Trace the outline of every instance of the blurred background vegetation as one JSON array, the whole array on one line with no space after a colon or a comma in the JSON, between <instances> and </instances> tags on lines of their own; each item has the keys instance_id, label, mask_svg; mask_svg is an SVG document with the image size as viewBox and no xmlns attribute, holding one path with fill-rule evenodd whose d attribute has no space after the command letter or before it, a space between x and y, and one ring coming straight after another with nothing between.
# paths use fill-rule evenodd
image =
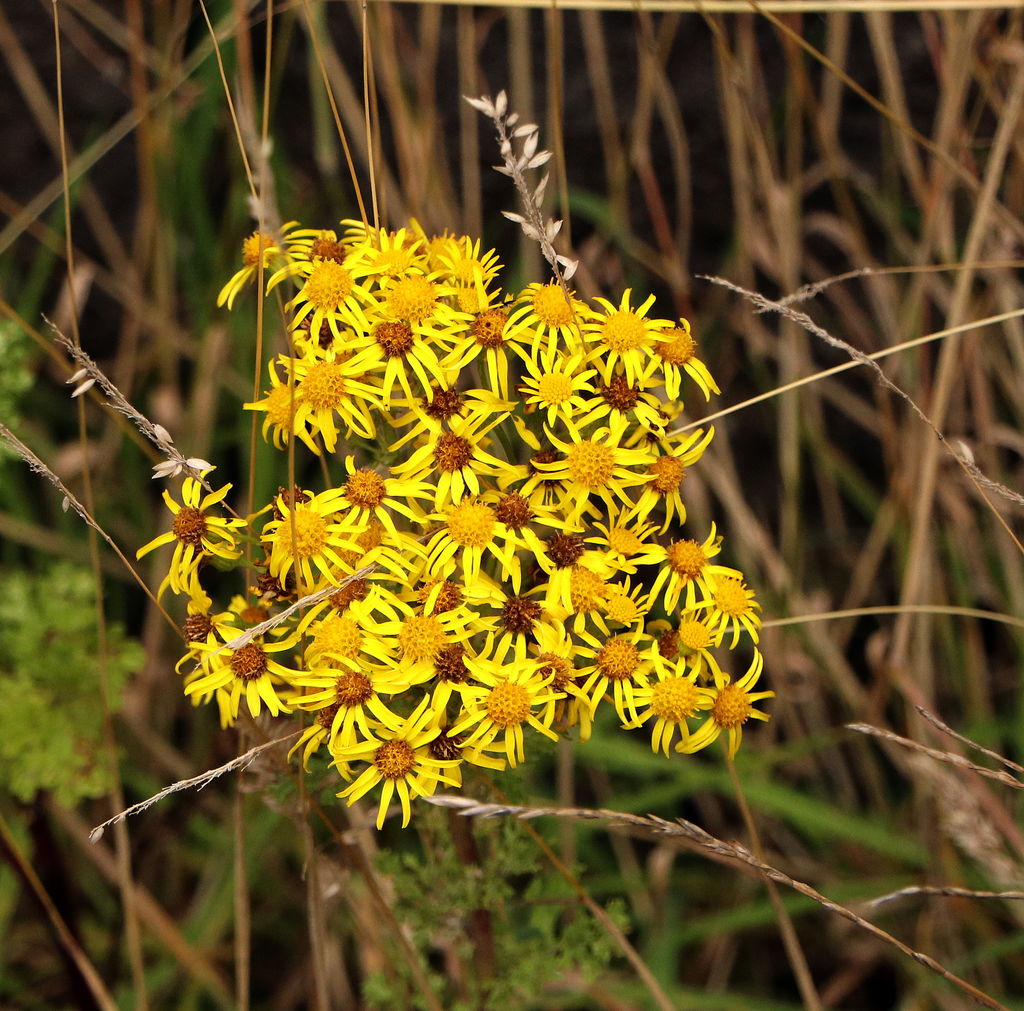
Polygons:
<instances>
[{"instance_id":1,"label":"blurred background vegetation","mask_svg":"<svg viewBox=\"0 0 1024 1011\"><path fill-rule=\"evenodd\" d=\"M616 299L624 286L657 294L662 315L686 315L723 394L717 404L687 403L689 420L735 405L685 489L695 528L716 520L765 609L763 644L773 720L748 734L736 765L767 862L863 915L1009 1007L1024 1007L1024 907L1010 899L912 894L868 910L864 901L912 885L999 891L1020 885L1024 841L1013 787L845 728L860 721L957 754L979 756L920 717L919 705L996 753L1021 757L1021 502L973 483L909 406L861 366L781 389L851 360L845 352L701 276L715 274L773 299L852 271L794 306L865 355L951 327L956 333L885 357L881 368L956 446L960 440L987 477L1019 492L1024 450L1024 332L1021 315L1024 170L1022 10L981 3L755 3L595 6L207 2L217 44L194 0L19 0L0 7L0 416L74 490L128 557L166 526L147 446L92 392L79 419L64 382L72 372L43 318L69 333L77 316L83 346L134 404L169 430L186 456L208 458L240 486L253 466L261 501L286 479L266 446L249 455L255 309L250 297L229 316L214 303L253 227L238 137L280 216L327 228L358 212L323 78L336 99L364 193L373 161L383 223L481 235L506 263L506 288L544 277L540 255L499 212L516 206L486 122L460 99L503 89L556 155L547 207L566 220L564 249L579 257L578 289ZM334 778L302 780L276 751L202 791L176 794L93 845L87 831L116 810L278 734L268 723L222 733L213 710L191 708L174 673L180 642L126 571L39 476L0 451L0 1007L523 1008L965 1008L968 996L879 938L790 890L775 909L761 877L688 844L602 823L470 821L421 805L410 831L366 832L366 809L339 806ZM587 746L538 748L524 769L466 785L470 795L691 818L716 836L754 845L720 751L670 762L652 756L646 738L601 727ZM53 14L59 14L74 270L66 264ZM785 916L791 918L817 999L787 956ZM364 70L375 145L364 129ZM268 319L267 348L281 349L283 336ZM146 558L141 575L155 587L160 570ZM218 57L238 116L232 124Z\"/></svg>"}]
</instances>

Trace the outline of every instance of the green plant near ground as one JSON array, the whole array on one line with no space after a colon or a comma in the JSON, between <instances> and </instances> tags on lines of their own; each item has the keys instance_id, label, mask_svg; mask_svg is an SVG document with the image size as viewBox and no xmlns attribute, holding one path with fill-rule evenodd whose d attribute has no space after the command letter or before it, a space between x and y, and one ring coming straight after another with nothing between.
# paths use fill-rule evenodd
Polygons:
<instances>
[{"instance_id":1,"label":"green plant near ground","mask_svg":"<svg viewBox=\"0 0 1024 1011\"><path fill-rule=\"evenodd\" d=\"M11 572L6 578L0 608L0 673L6 701L0 709L0 757L5 769L4 787L23 802L30 802L40 790L51 794L59 803L73 808L85 800L110 794L114 777L104 745L105 708L96 687L106 676L112 713L122 706L127 679L141 670L144 654L139 642L127 638L121 625L107 625L104 651L100 649L97 631L93 578L88 570L58 561L41 574Z\"/></svg>"}]
</instances>

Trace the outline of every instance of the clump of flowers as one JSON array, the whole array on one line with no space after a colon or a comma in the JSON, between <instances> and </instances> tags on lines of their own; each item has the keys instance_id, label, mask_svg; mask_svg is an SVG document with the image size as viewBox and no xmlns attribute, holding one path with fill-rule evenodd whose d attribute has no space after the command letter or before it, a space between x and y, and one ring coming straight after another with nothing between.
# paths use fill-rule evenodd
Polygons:
<instances>
[{"instance_id":1,"label":"clump of flowers","mask_svg":"<svg viewBox=\"0 0 1024 1011\"><path fill-rule=\"evenodd\" d=\"M760 690L759 607L741 572L722 563L719 532L687 528L684 483L715 435L711 426L682 436L668 430L688 383L707 399L718 390L686 321L657 315L654 297L627 289L612 299L583 299L570 290L571 261L554 256L556 279L506 292L497 255L473 236L429 235L415 222L394 231L345 220L338 231L288 225L279 233L246 239L242 269L225 285L220 302L233 303L263 255L267 290L284 289L290 347L267 364L264 394L244 407L261 415L263 437L278 448L322 457L317 485L281 489L271 502L247 519L223 515L228 485L216 490L188 478L170 531L141 550L176 543L162 588L187 597L185 691L196 701L216 701L224 726L246 711L296 715L306 725L293 751L306 763L323 748L348 785L338 794L351 802L380 787L378 826L396 799L408 824L411 799L461 784L465 765L498 769L528 760L532 741L573 732L584 742L607 711L627 729L648 729L654 751L694 753L724 734L730 756L737 751L745 723L769 718L754 705L774 693ZM255 549L248 593L217 614L203 584L207 563L238 566L246 536ZM535 133L492 104L510 176L539 167ZM556 228L522 215L509 215L549 244ZM292 606L315 593L315 604ZM737 649L743 661L722 659Z\"/></svg>"}]
</instances>

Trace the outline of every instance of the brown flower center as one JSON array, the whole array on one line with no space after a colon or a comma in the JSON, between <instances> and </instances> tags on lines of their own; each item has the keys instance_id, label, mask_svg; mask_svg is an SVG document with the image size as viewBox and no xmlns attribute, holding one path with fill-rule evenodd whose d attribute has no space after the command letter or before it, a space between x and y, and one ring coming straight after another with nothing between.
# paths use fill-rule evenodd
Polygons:
<instances>
[{"instance_id":1,"label":"brown flower center","mask_svg":"<svg viewBox=\"0 0 1024 1011\"><path fill-rule=\"evenodd\" d=\"M341 263L345 258L345 250L341 243L335 240L327 238L316 238L310 248L310 259L332 260Z\"/></svg>"},{"instance_id":2,"label":"brown flower center","mask_svg":"<svg viewBox=\"0 0 1024 1011\"><path fill-rule=\"evenodd\" d=\"M333 703L319 711L315 721L317 725L326 730L330 730L336 714L341 707L339 703Z\"/></svg>"},{"instance_id":3,"label":"brown flower center","mask_svg":"<svg viewBox=\"0 0 1024 1011\"><path fill-rule=\"evenodd\" d=\"M464 659L465 649L461 644L453 644L442 648L434 656L434 665L437 676L444 682L459 684L466 682L470 675Z\"/></svg>"},{"instance_id":4,"label":"brown flower center","mask_svg":"<svg viewBox=\"0 0 1024 1011\"><path fill-rule=\"evenodd\" d=\"M366 509L373 509L381 505L386 495L384 479L374 471L369 469L359 469L352 474L344 486L343 493L347 501L354 506Z\"/></svg>"},{"instance_id":5,"label":"brown flower center","mask_svg":"<svg viewBox=\"0 0 1024 1011\"><path fill-rule=\"evenodd\" d=\"M499 501L495 510L498 521L502 523L511 530L519 531L533 518L533 511L527 499L517 493L510 493L503 496Z\"/></svg>"},{"instance_id":6,"label":"brown flower center","mask_svg":"<svg viewBox=\"0 0 1024 1011\"><path fill-rule=\"evenodd\" d=\"M538 671L543 676L552 678L550 686L553 690L558 691L564 690L566 684L571 680L575 668L570 660L552 653L544 653L537 658L539 665Z\"/></svg>"},{"instance_id":7,"label":"brown flower center","mask_svg":"<svg viewBox=\"0 0 1024 1011\"><path fill-rule=\"evenodd\" d=\"M249 643L232 652L230 666L235 677L244 682L248 682L256 680L265 674L268 668L268 662L267 655L261 647L254 643Z\"/></svg>"},{"instance_id":8,"label":"brown flower center","mask_svg":"<svg viewBox=\"0 0 1024 1011\"><path fill-rule=\"evenodd\" d=\"M408 742L402 740L393 740L381 744L374 753L374 763L383 779L395 780L403 779L416 765L415 751Z\"/></svg>"},{"instance_id":9,"label":"brown flower center","mask_svg":"<svg viewBox=\"0 0 1024 1011\"><path fill-rule=\"evenodd\" d=\"M635 408L639 400L640 390L629 383L625 376L615 375L608 384L599 386L599 393L605 401L613 409L624 412Z\"/></svg>"},{"instance_id":10,"label":"brown flower center","mask_svg":"<svg viewBox=\"0 0 1024 1011\"><path fill-rule=\"evenodd\" d=\"M172 532L181 543L197 547L201 546L202 539L206 532L207 527L205 517L202 511L193 507L183 506L175 516L172 526Z\"/></svg>"},{"instance_id":11,"label":"brown flower center","mask_svg":"<svg viewBox=\"0 0 1024 1011\"><path fill-rule=\"evenodd\" d=\"M575 564L585 552L585 544L582 538L576 534L558 533L547 542L547 553L557 568L568 568Z\"/></svg>"},{"instance_id":12,"label":"brown flower center","mask_svg":"<svg viewBox=\"0 0 1024 1011\"><path fill-rule=\"evenodd\" d=\"M680 652L678 631L674 629L668 629L657 637L657 645L660 655L669 660L674 660L678 658Z\"/></svg>"},{"instance_id":13,"label":"brown flower center","mask_svg":"<svg viewBox=\"0 0 1024 1011\"><path fill-rule=\"evenodd\" d=\"M453 610L461 604L463 600L462 589L456 584L445 580L440 587L432 611L430 612L431 616ZM418 593L418 599L425 605L431 593L436 585L437 581L433 581L421 587Z\"/></svg>"},{"instance_id":14,"label":"brown flower center","mask_svg":"<svg viewBox=\"0 0 1024 1011\"><path fill-rule=\"evenodd\" d=\"M456 389L441 389L435 385L431 389L429 397L425 399L424 411L429 416L441 421L447 421L454 416L461 416L463 409L462 396Z\"/></svg>"},{"instance_id":15,"label":"brown flower center","mask_svg":"<svg viewBox=\"0 0 1024 1011\"><path fill-rule=\"evenodd\" d=\"M337 679L335 687L335 698L339 705L349 709L364 704L376 694L369 678L365 674L355 671L348 671Z\"/></svg>"},{"instance_id":16,"label":"brown flower center","mask_svg":"<svg viewBox=\"0 0 1024 1011\"><path fill-rule=\"evenodd\" d=\"M414 335L411 327L408 323L393 321L380 322L374 329L373 336L388 358L402 357L411 349L414 339Z\"/></svg>"},{"instance_id":17,"label":"brown flower center","mask_svg":"<svg viewBox=\"0 0 1024 1011\"><path fill-rule=\"evenodd\" d=\"M542 450L530 458L529 465L532 474L544 473L536 464L548 464L558 462L561 458L559 453L554 450Z\"/></svg>"},{"instance_id":18,"label":"brown flower center","mask_svg":"<svg viewBox=\"0 0 1024 1011\"><path fill-rule=\"evenodd\" d=\"M477 315L472 327L472 332L478 344L486 348L492 348L500 346L504 343L503 331L508 319L507 313L500 309L492 308Z\"/></svg>"},{"instance_id":19,"label":"brown flower center","mask_svg":"<svg viewBox=\"0 0 1024 1011\"><path fill-rule=\"evenodd\" d=\"M518 596L507 599L502 608L502 621L505 628L514 634L532 635L535 624L541 615L541 607L538 602L523 596Z\"/></svg>"},{"instance_id":20,"label":"brown flower center","mask_svg":"<svg viewBox=\"0 0 1024 1011\"><path fill-rule=\"evenodd\" d=\"M432 740L428 746L431 756L436 759L443 761L457 760L460 756L462 745L462 736L450 736L446 727L437 737Z\"/></svg>"},{"instance_id":21,"label":"brown flower center","mask_svg":"<svg viewBox=\"0 0 1024 1011\"><path fill-rule=\"evenodd\" d=\"M191 614L186 620L183 626L183 634L187 642L205 642L208 634L213 630L213 624L209 614Z\"/></svg>"},{"instance_id":22,"label":"brown flower center","mask_svg":"<svg viewBox=\"0 0 1024 1011\"><path fill-rule=\"evenodd\" d=\"M332 607L341 614L354 602L365 599L369 592L369 584L365 577L349 581L328 598Z\"/></svg>"},{"instance_id":23,"label":"brown flower center","mask_svg":"<svg viewBox=\"0 0 1024 1011\"><path fill-rule=\"evenodd\" d=\"M466 438L449 433L443 433L438 440L434 455L436 470L443 472L454 472L466 466L472 459L472 446Z\"/></svg>"}]
</instances>

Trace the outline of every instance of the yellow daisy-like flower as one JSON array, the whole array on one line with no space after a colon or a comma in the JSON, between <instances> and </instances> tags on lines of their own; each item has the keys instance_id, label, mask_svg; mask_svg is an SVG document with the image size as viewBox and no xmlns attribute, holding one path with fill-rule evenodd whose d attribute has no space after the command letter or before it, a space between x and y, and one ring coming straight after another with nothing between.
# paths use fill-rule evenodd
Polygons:
<instances>
[{"instance_id":1,"label":"yellow daisy-like flower","mask_svg":"<svg viewBox=\"0 0 1024 1011\"><path fill-rule=\"evenodd\" d=\"M367 439L375 438L376 430L371 410L382 408L384 390L378 382L365 374L363 368L352 358L344 359L329 350L321 360L291 360L296 379L297 395L293 431L319 456L320 450L314 439L319 435L328 453L335 453L339 434L337 418L344 423L346 434L355 433Z\"/></svg>"},{"instance_id":2,"label":"yellow daisy-like flower","mask_svg":"<svg viewBox=\"0 0 1024 1011\"><path fill-rule=\"evenodd\" d=\"M593 523L594 534L586 538L586 543L594 545L594 549L603 552L609 565L616 571L632 575L640 565L655 564L663 560L664 555L657 543L649 543L647 539L656 530L653 524L637 520L630 510L616 506L608 511L605 522L598 520Z\"/></svg>"},{"instance_id":3,"label":"yellow daisy-like flower","mask_svg":"<svg viewBox=\"0 0 1024 1011\"><path fill-rule=\"evenodd\" d=\"M651 623L647 630L653 634L658 625L657 643L659 655L669 661L686 660L692 673L698 676L703 676L706 669L714 670L717 665L711 650L721 644L721 632L710 628L707 623L696 617L696 612L685 612L681 618L677 627L673 627L667 622Z\"/></svg>"},{"instance_id":4,"label":"yellow daisy-like flower","mask_svg":"<svg viewBox=\"0 0 1024 1011\"><path fill-rule=\"evenodd\" d=\"M464 746L486 749L499 738L503 739L505 755L511 768L525 760L524 739L524 726L528 726L552 740L557 740L557 735L549 728L553 713L548 704L562 695L550 688L551 677L546 675L535 665L529 664L508 666L484 659L476 659L468 662L472 675L483 687L469 687L463 695L464 710L449 732L459 735L473 728ZM542 707L541 713L536 713L537 707Z\"/></svg>"},{"instance_id":5,"label":"yellow daisy-like flower","mask_svg":"<svg viewBox=\"0 0 1024 1011\"><path fill-rule=\"evenodd\" d=\"M596 712L610 687L616 711L623 723L634 723L638 720L636 691L647 684L656 653L653 640L639 626L609 639L601 640L584 631L578 632L581 642L578 654L591 660L581 668L581 674L587 676L582 690L590 696L592 715Z\"/></svg>"},{"instance_id":6,"label":"yellow daisy-like flower","mask_svg":"<svg viewBox=\"0 0 1024 1011\"><path fill-rule=\"evenodd\" d=\"M391 512L397 512L415 522L423 522L425 512L412 500L433 498L434 488L423 482L397 479L390 476L383 476L375 470L368 468L357 468L354 457L350 455L345 458L345 468L349 476L339 491L347 507L346 522L355 527L362 527L370 520L375 518L397 537L398 533Z\"/></svg>"},{"instance_id":7,"label":"yellow daisy-like flower","mask_svg":"<svg viewBox=\"0 0 1024 1011\"><path fill-rule=\"evenodd\" d=\"M311 620L309 611L298 624L298 631L310 638L303 657L309 669L336 661L356 660L361 656L370 656L377 660L389 661L396 651L395 644L375 632L373 615L377 610L378 601L384 599L379 590L372 590L365 599L348 602L343 612L331 606L326 612L318 611L325 616Z\"/></svg>"},{"instance_id":8,"label":"yellow daisy-like flower","mask_svg":"<svg viewBox=\"0 0 1024 1011\"><path fill-rule=\"evenodd\" d=\"M724 731L727 736L727 752L730 759L734 757L741 743L743 726L750 718L765 721L770 720L770 715L755 709L753 703L776 696L773 691L750 692L760 678L763 667L763 658L760 652L755 650L751 663L742 678L733 683L729 675L715 669L714 676L713 702L708 717L700 727L677 745L676 750L685 753L693 753L711 745Z\"/></svg>"},{"instance_id":9,"label":"yellow daisy-like flower","mask_svg":"<svg viewBox=\"0 0 1024 1011\"><path fill-rule=\"evenodd\" d=\"M584 337L595 345L601 357L601 371L606 382L610 381L617 363L622 362L627 380L632 384L641 385L646 381L648 374L657 363L653 356L656 340L663 330L672 326L671 321L660 319L649 319L646 314L656 300L651 295L636 309L630 308L632 289L626 289L618 306L600 297L594 300L605 310L583 326Z\"/></svg>"},{"instance_id":10,"label":"yellow daisy-like flower","mask_svg":"<svg viewBox=\"0 0 1024 1011\"><path fill-rule=\"evenodd\" d=\"M635 729L653 717L657 717L652 732L652 752L662 751L668 758L673 738L678 731L684 743L689 737L689 728L686 721L698 713L712 708L715 696L711 690L696 685L697 671L688 671L685 662L668 663L661 660L655 664L656 680L633 690L637 707L646 706L645 710L638 713L635 721L625 724L624 729Z\"/></svg>"},{"instance_id":11,"label":"yellow daisy-like flower","mask_svg":"<svg viewBox=\"0 0 1024 1011\"><path fill-rule=\"evenodd\" d=\"M585 410L575 422L580 429L610 416L614 420L621 420L638 431L647 430L660 433L664 430L663 404L657 397L644 391L644 381L634 385L623 374L615 374L597 387L594 395L586 399Z\"/></svg>"},{"instance_id":12,"label":"yellow daisy-like flower","mask_svg":"<svg viewBox=\"0 0 1024 1011\"><path fill-rule=\"evenodd\" d=\"M391 278L381 278L381 287L369 295L365 307L354 306L350 318L355 328L369 334L378 321L406 322L414 334L428 342L436 341L451 331L464 329L470 318L469 314L455 308L447 301L454 293L453 286L444 280L441 274L434 272L428 274L410 273Z\"/></svg>"},{"instance_id":13,"label":"yellow daisy-like flower","mask_svg":"<svg viewBox=\"0 0 1024 1011\"><path fill-rule=\"evenodd\" d=\"M590 738L592 730L592 716L590 700L583 688L586 677L576 668L577 645L560 621L543 621L534 626L535 642L528 645L531 661L536 664L540 674L551 679L549 686L552 692L563 693L564 698L556 698L548 703L551 713L551 719L546 712L541 721L550 726L556 723L565 730L579 726L579 740L584 743ZM516 645L516 663L523 662L521 647Z\"/></svg>"},{"instance_id":14,"label":"yellow daisy-like flower","mask_svg":"<svg viewBox=\"0 0 1024 1011\"><path fill-rule=\"evenodd\" d=\"M520 581L520 567L514 551L497 542L498 521L496 509L477 498L462 498L459 504L439 513L432 515L429 519L445 523L444 527L432 536L427 546L428 556L427 572L438 573L452 558L461 557L463 577L467 585L476 582L485 551L499 561L501 577L513 580L517 587Z\"/></svg>"},{"instance_id":15,"label":"yellow daisy-like flower","mask_svg":"<svg viewBox=\"0 0 1024 1011\"><path fill-rule=\"evenodd\" d=\"M383 284L409 275L427 273L427 258L423 249L423 241L405 228L392 232L382 229L371 229L365 237L351 245L348 266L355 278L377 277Z\"/></svg>"},{"instance_id":16,"label":"yellow daisy-like flower","mask_svg":"<svg viewBox=\"0 0 1024 1011\"><path fill-rule=\"evenodd\" d=\"M662 331L661 339L655 344L654 352L661 361L666 393L671 400L680 400L681 371L685 371L701 390L706 400L710 400L711 394L721 393L706 365L696 357L697 344L692 336L689 322L681 318L679 326Z\"/></svg>"},{"instance_id":17,"label":"yellow daisy-like flower","mask_svg":"<svg viewBox=\"0 0 1024 1011\"><path fill-rule=\"evenodd\" d=\"M392 427L397 429L409 426L409 431L388 447L389 452L394 452L424 434L435 438L441 433L448 430L448 422L453 418L464 418L471 414L480 417L492 415L506 415L515 409L517 403L497 396L488 390L472 389L461 391L453 388L445 389L433 385L428 392L407 402L408 412L391 419ZM397 406L393 400L392 411Z\"/></svg>"},{"instance_id":18,"label":"yellow daisy-like flower","mask_svg":"<svg viewBox=\"0 0 1024 1011\"><path fill-rule=\"evenodd\" d=\"M642 583L633 588L630 578L626 576L621 583L612 583L608 585L596 619L598 626L608 630L605 620L614 625L633 627L642 625L652 606L652 594L645 593Z\"/></svg>"},{"instance_id":19,"label":"yellow daisy-like flower","mask_svg":"<svg viewBox=\"0 0 1024 1011\"><path fill-rule=\"evenodd\" d=\"M341 340L341 325L358 306L360 300L368 297L366 289L359 285L349 269L335 259L317 259L308 264L299 262L300 272L305 275L304 287L284 306L292 315L290 327L293 331L304 327L311 334L318 335L325 323L337 340Z\"/></svg>"},{"instance_id":20,"label":"yellow daisy-like flower","mask_svg":"<svg viewBox=\"0 0 1024 1011\"><path fill-rule=\"evenodd\" d=\"M482 240L465 236L461 236L440 245L435 258L439 269L450 282L461 288L473 288L480 284L486 287L496 279L502 267L497 252L493 249L482 251Z\"/></svg>"},{"instance_id":21,"label":"yellow daisy-like flower","mask_svg":"<svg viewBox=\"0 0 1024 1011\"><path fill-rule=\"evenodd\" d=\"M307 769L309 757L326 741L330 750L355 744L357 728L368 738L376 722L393 723L399 719L383 702L379 696L399 694L410 687L408 680L395 670L349 659L340 662L336 668L318 667L298 677L294 684L307 690L290 701L295 708L317 713L316 721L290 750L289 756L303 746L303 764Z\"/></svg>"},{"instance_id":22,"label":"yellow daisy-like flower","mask_svg":"<svg viewBox=\"0 0 1024 1011\"><path fill-rule=\"evenodd\" d=\"M685 592L685 610L691 610L696 605L696 589L706 590L708 577L721 576L743 580L742 573L729 567L714 564L709 560L720 552L722 539L717 534L715 524L712 522L710 533L703 543L690 539L677 540L660 549L662 556L662 567L652 586L652 594L656 597L663 588L666 611L672 612L676 609L681 594Z\"/></svg>"},{"instance_id":23,"label":"yellow daisy-like flower","mask_svg":"<svg viewBox=\"0 0 1024 1011\"><path fill-rule=\"evenodd\" d=\"M434 676L434 661L439 652L447 646L467 643L477 632L490 630L492 623L463 605L435 614L418 613L403 601L392 618L375 626L377 633L396 640L400 658L397 667L414 683L419 684Z\"/></svg>"},{"instance_id":24,"label":"yellow daisy-like flower","mask_svg":"<svg viewBox=\"0 0 1024 1011\"><path fill-rule=\"evenodd\" d=\"M336 749L334 756L339 765L360 761L370 762L368 768L347 788L337 795L352 804L379 784L383 784L376 825L382 829L391 799L398 794L403 814L402 827L408 826L411 816L410 801L415 797L433 795L439 783L458 785L451 773L459 762L435 758L428 746L441 732L428 698L424 698L410 716L401 722L383 723L381 728L364 740Z\"/></svg>"},{"instance_id":25,"label":"yellow daisy-like flower","mask_svg":"<svg viewBox=\"0 0 1024 1011\"><path fill-rule=\"evenodd\" d=\"M649 450L626 448L621 444L626 427L625 422L614 423L610 426L598 429L585 439L578 431L573 431L572 441L564 442L546 428L547 439L563 455L560 460L550 463L537 463L536 468L550 479L559 479L567 482L566 495L563 504L567 520L574 521L591 508L591 496L600 498L609 510L618 499L628 506L634 505L624 489L635 487L644 483L646 477L638 470L649 465L655 458Z\"/></svg>"},{"instance_id":26,"label":"yellow daisy-like flower","mask_svg":"<svg viewBox=\"0 0 1024 1011\"><path fill-rule=\"evenodd\" d=\"M446 338L451 347L445 366L459 374L482 355L487 372L481 369L481 381L488 380L491 393L505 400L509 398L507 350L523 334L524 328L510 323L510 309L498 293L488 293L481 288L475 292L472 302L471 318L466 328ZM469 305L469 299L464 296L460 299L460 306Z\"/></svg>"},{"instance_id":27,"label":"yellow daisy-like flower","mask_svg":"<svg viewBox=\"0 0 1024 1011\"><path fill-rule=\"evenodd\" d=\"M269 573L283 585L293 569L297 570L304 592L310 592L316 583L315 568L330 581L343 569L342 551L359 551L352 526L338 521L340 490L333 489L292 503L293 496L279 495L274 503L280 518L270 520L263 528L261 539L269 554Z\"/></svg>"},{"instance_id":28,"label":"yellow daisy-like flower","mask_svg":"<svg viewBox=\"0 0 1024 1011\"><path fill-rule=\"evenodd\" d=\"M393 475L410 480L420 480L434 476L437 482L434 497L435 506L439 508L448 503L456 505L467 495L478 496L482 492L481 477L495 477L511 480L519 476L519 471L511 465L487 452L485 436L503 420L506 415L470 415L465 418L455 416L449 419L448 428L433 435L403 463L393 468Z\"/></svg>"},{"instance_id":29,"label":"yellow daisy-like flower","mask_svg":"<svg viewBox=\"0 0 1024 1011\"><path fill-rule=\"evenodd\" d=\"M243 596L237 595L233 598L227 611L214 615L209 613L210 599L199 590L199 595L190 600L188 607L189 616L183 629L189 649L176 665L176 671L181 673L184 666L189 665L182 683L194 706L205 705L212 700L216 701L222 730L230 727L237 719L237 705L232 706L231 692L223 687L190 694L190 685L208 673L209 664L204 662L206 654L200 644L210 647L216 647L237 637L247 628L267 620L269 613L265 607L251 603ZM282 635L288 635L290 624L282 623L278 628Z\"/></svg>"},{"instance_id":30,"label":"yellow daisy-like flower","mask_svg":"<svg viewBox=\"0 0 1024 1011\"><path fill-rule=\"evenodd\" d=\"M135 558L140 558L160 546L174 542L175 546L167 575L159 587L158 599L169 586L175 594L191 594L198 568L203 559L214 556L230 560L240 557L235 531L245 526L245 520L208 515L208 510L223 500L232 488L231 483L204 496L202 486L195 478L187 477L182 484L180 505L165 489L163 496L165 503L174 516L171 531L160 535L137 550Z\"/></svg>"},{"instance_id":31,"label":"yellow daisy-like flower","mask_svg":"<svg viewBox=\"0 0 1024 1011\"><path fill-rule=\"evenodd\" d=\"M543 343L551 354L561 339L564 347L574 350L580 346L580 328L595 315L585 304L574 297L572 291L568 300L560 285L555 282L544 283L530 283L520 294L517 300L519 307L514 310L509 321L514 327L521 325L532 334L531 350L534 355L538 354Z\"/></svg>"},{"instance_id":32,"label":"yellow daisy-like flower","mask_svg":"<svg viewBox=\"0 0 1024 1011\"><path fill-rule=\"evenodd\" d=\"M213 691L224 694L232 722L237 717L240 703L243 697L252 716L258 718L264 705L273 716L291 711L278 695L276 685L281 682L292 683L300 675L296 668L286 666L274 659L272 654L293 650L299 638L293 634L271 643L260 635L241 645L232 646L235 637L225 643L196 643L205 673L186 686L186 695L202 694ZM244 630L236 628L239 637Z\"/></svg>"},{"instance_id":33,"label":"yellow daisy-like flower","mask_svg":"<svg viewBox=\"0 0 1024 1011\"><path fill-rule=\"evenodd\" d=\"M587 405L586 393L595 394L595 388L590 378L596 374L596 369L583 369L586 359L585 353L579 352L569 356L553 353L543 353L526 361L526 374L521 378L519 391L529 410L536 409L546 412L547 425L552 428L560 417L568 422L584 413Z\"/></svg>"},{"instance_id":34,"label":"yellow daisy-like flower","mask_svg":"<svg viewBox=\"0 0 1024 1011\"><path fill-rule=\"evenodd\" d=\"M263 269L267 269L282 252L281 244L277 237L268 233L255 231L242 243L242 268L236 272L218 294L216 304L219 308L226 304L228 311L232 309L234 300L245 285L256 276L262 258ZM281 227L285 235L296 222L291 222Z\"/></svg>"},{"instance_id":35,"label":"yellow daisy-like flower","mask_svg":"<svg viewBox=\"0 0 1024 1011\"><path fill-rule=\"evenodd\" d=\"M352 360L353 368L376 375L382 387L382 398L385 408L389 409L397 385L411 401L421 392L429 391L435 386L446 390L451 384L452 370L440 361L437 351L443 329L439 329L442 323L448 330L464 328L462 320L444 317L437 320L429 316L417 322L391 318L380 307L375 315L362 314L352 323L362 335L358 340L359 350ZM408 302L413 303L418 296L428 303L433 296L426 290L408 293ZM431 284L424 278L413 275L397 283L404 286L399 293L405 292L405 281ZM410 304L405 309L414 313L430 311Z\"/></svg>"},{"instance_id":36,"label":"yellow daisy-like flower","mask_svg":"<svg viewBox=\"0 0 1024 1011\"><path fill-rule=\"evenodd\" d=\"M262 434L264 439L272 442L277 449L284 449L295 429L295 419L301 396L301 389L287 378L283 380L279 377L276 362L272 361L268 365L268 373L271 383L270 391L265 391L262 400L243 404L244 409L264 412ZM319 451L302 427L299 433L315 453ZM282 355L282 364L289 365L291 360ZM290 377L291 369L286 367L286 374Z\"/></svg>"},{"instance_id":37,"label":"yellow daisy-like flower","mask_svg":"<svg viewBox=\"0 0 1024 1011\"><path fill-rule=\"evenodd\" d=\"M659 506L664 506L665 516L659 532L665 533L675 518L678 525L682 525L686 519L686 512L681 493L682 484L686 475L686 469L698 461L714 436L714 426L706 430L701 428L688 435L672 452L656 456L647 464L647 477L632 513L636 517L646 518Z\"/></svg>"},{"instance_id":38,"label":"yellow daisy-like flower","mask_svg":"<svg viewBox=\"0 0 1024 1011\"><path fill-rule=\"evenodd\" d=\"M746 631L754 643L758 643L761 618L758 612L761 606L756 602L754 592L748 588L742 579L713 575L706 578L706 598L696 602L696 609L705 611L703 620L723 637L731 630L732 636L728 649L735 649L742 631Z\"/></svg>"}]
</instances>

